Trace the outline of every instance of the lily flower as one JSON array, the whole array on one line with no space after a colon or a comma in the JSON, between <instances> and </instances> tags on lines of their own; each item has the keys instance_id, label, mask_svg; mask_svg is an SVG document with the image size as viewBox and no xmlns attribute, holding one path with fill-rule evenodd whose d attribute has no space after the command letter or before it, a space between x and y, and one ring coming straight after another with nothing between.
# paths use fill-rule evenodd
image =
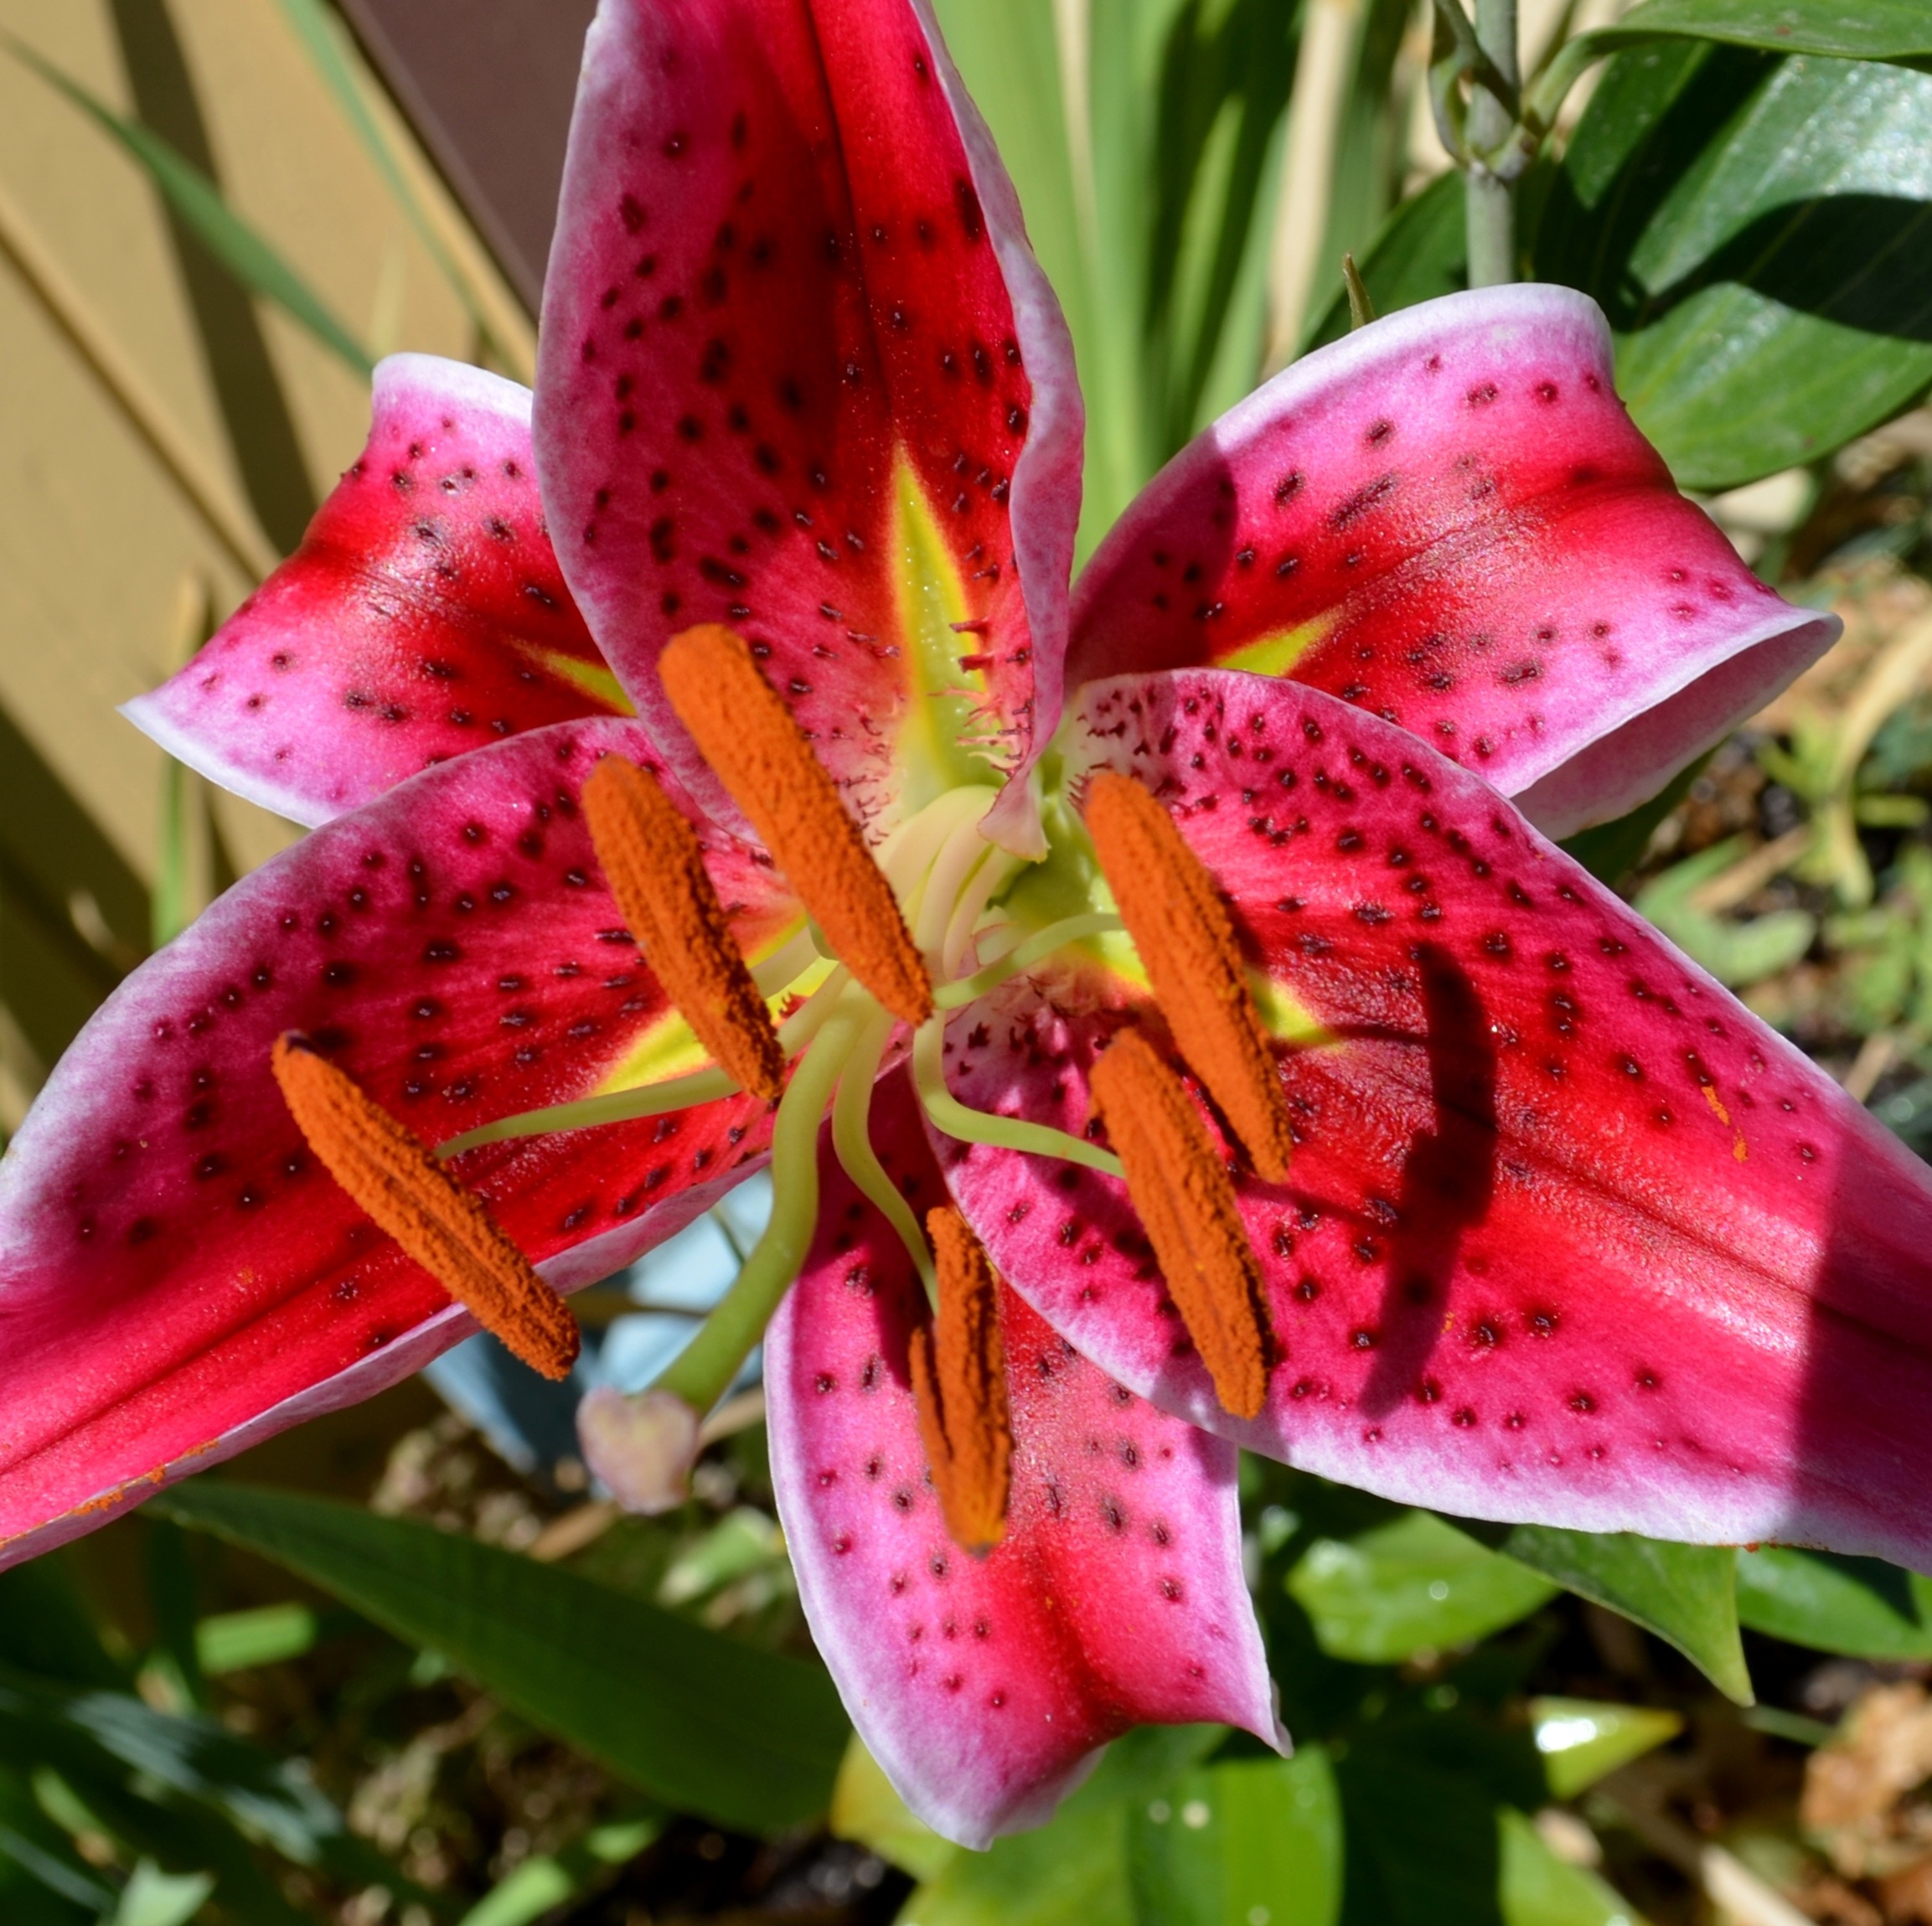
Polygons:
<instances>
[{"instance_id":1,"label":"lily flower","mask_svg":"<svg viewBox=\"0 0 1932 1926\"><path fill-rule=\"evenodd\" d=\"M292 559L133 719L204 773L315 826L128 979L65 1057L0 1167L0 1561L28 1557L272 1432L385 1386L483 1322L543 1370L569 1369L567 1293L650 1248L768 1159L774 1215L737 1284L659 1388L700 1413L763 1337L775 1486L813 1629L864 1738L923 1817L969 1844L1042 1818L1096 1746L1139 1719L1220 1719L1280 1740L1238 1557L1234 1443L1459 1513L1718 1541L1778 1537L1923 1560L1929 1188L1920 1168L1813 1067L1543 839L1625 808L1799 671L1836 633L1751 578L1627 419L1594 306L1544 287L1457 295L1373 324L1276 378L1175 457L1070 586L1082 441L1072 349L997 157L921 0L604 0L586 49L532 396L480 372L405 356L377 370L371 438Z\"/></svg>"}]
</instances>

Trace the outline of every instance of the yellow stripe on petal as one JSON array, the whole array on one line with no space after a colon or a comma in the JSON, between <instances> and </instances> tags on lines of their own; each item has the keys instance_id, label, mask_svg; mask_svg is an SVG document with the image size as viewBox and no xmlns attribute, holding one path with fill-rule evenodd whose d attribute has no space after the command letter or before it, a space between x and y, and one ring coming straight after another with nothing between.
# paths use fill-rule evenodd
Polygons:
<instances>
[{"instance_id":1,"label":"yellow stripe on petal","mask_svg":"<svg viewBox=\"0 0 1932 1926\"><path fill-rule=\"evenodd\" d=\"M1248 986L1263 1027L1271 1037L1298 1047L1330 1046L1341 1042L1340 1037L1320 1020L1282 981L1251 969L1248 973Z\"/></svg>"},{"instance_id":2,"label":"yellow stripe on petal","mask_svg":"<svg viewBox=\"0 0 1932 1926\"><path fill-rule=\"evenodd\" d=\"M532 646L511 637L519 652L545 673L575 687L596 703L616 715L634 717L636 711L613 673L601 663L592 663L571 653Z\"/></svg>"},{"instance_id":3,"label":"yellow stripe on petal","mask_svg":"<svg viewBox=\"0 0 1932 1926\"><path fill-rule=\"evenodd\" d=\"M1230 653L1217 658L1217 667L1272 676L1289 675L1300 659L1327 638L1340 623L1342 612L1338 609L1325 612L1291 629L1254 639Z\"/></svg>"},{"instance_id":4,"label":"yellow stripe on petal","mask_svg":"<svg viewBox=\"0 0 1932 1926\"><path fill-rule=\"evenodd\" d=\"M954 627L972 616L959 565L946 543L934 507L902 454L895 462L892 550L894 593L902 641L907 705L895 749L905 815L909 817L948 789L985 782L991 756L964 746L986 698L984 674L961 668L960 658L974 653L980 638Z\"/></svg>"},{"instance_id":5,"label":"yellow stripe on petal","mask_svg":"<svg viewBox=\"0 0 1932 1926\"><path fill-rule=\"evenodd\" d=\"M600 1096L646 1087L703 1069L714 1061L683 1017L672 1009L649 1025L623 1058L587 1095ZM834 960L816 956L807 967L765 999L775 1023L781 1020L790 1007L808 997L825 982L838 966ZM753 969L767 958L778 953L803 926L793 924L746 957Z\"/></svg>"}]
</instances>

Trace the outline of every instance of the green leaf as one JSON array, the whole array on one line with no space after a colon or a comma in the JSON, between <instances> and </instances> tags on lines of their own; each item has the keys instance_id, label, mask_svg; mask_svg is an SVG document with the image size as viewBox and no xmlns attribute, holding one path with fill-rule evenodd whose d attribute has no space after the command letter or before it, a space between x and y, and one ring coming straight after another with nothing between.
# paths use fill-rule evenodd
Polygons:
<instances>
[{"instance_id":1,"label":"green leaf","mask_svg":"<svg viewBox=\"0 0 1932 1926\"><path fill-rule=\"evenodd\" d=\"M132 1676L109 1656L95 1630L90 1615L73 1582L65 1555L55 1552L0 1573L0 1663L62 1683L114 1688L129 1686Z\"/></svg>"},{"instance_id":2,"label":"green leaf","mask_svg":"<svg viewBox=\"0 0 1932 1926\"><path fill-rule=\"evenodd\" d=\"M1742 837L1721 841L1676 864L1650 880L1636 893L1633 906L1661 932L1728 987L1744 988L1783 971L1805 954L1817 932L1816 918L1800 908L1777 911L1739 921L1703 911L1692 901L1697 891L1740 859L1748 847Z\"/></svg>"},{"instance_id":3,"label":"green leaf","mask_svg":"<svg viewBox=\"0 0 1932 1926\"><path fill-rule=\"evenodd\" d=\"M1602 302L1618 338L1618 383L1633 415L1686 487L1723 489L1820 457L1907 405L1932 380L1932 76L1883 65L1802 58L1784 60L1707 43L1679 42L1623 54L1606 70L1557 171L1526 198L1537 276L1581 288Z\"/></svg>"},{"instance_id":4,"label":"green leaf","mask_svg":"<svg viewBox=\"0 0 1932 1926\"><path fill-rule=\"evenodd\" d=\"M1431 1513L1414 1511L1345 1541L1323 1537L1312 1543L1286 1577L1287 1589L1310 1615L1320 1648L1330 1655L1362 1663L1399 1662L1418 1651L1471 1643L1529 1614L1553 1596L1556 1588L1509 1558L1497 1557Z\"/></svg>"},{"instance_id":5,"label":"green leaf","mask_svg":"<svg viewBox=\"0 0 1932 1926\"><path fill-rule=\"evenodd\" d=\"M23 1923L39 1919L96 1921L113 1903L114 1893L74 1851L67 1836L40 1810L23 1776L0 1769L0 1915L12 1925L18 1914Z\"/></svg>"},{"instance_id":6,"label":"green leaf","mask_svg":"<svg viewBox=\"0 0 1932 1926\"><path fill-rule=\"evenodd\" d=\"M16 38L0 31L0 42L86 115L139 163L173 209L244 287L274 302L361 376L372 371L371 359L346 327L274 247L229 207L214 183L152 130L118 113Z\"/></svg>"},{"instance_id":7,"label":"green leaf","mask_svg":"<svg viewBox=\"0 0 1932 1926\"><path fill-rule=\"evenodd\" d=\"M1661 35L1689 36L1781 53L1819 54L1866 61L1932 60L1932 13L1922 0L1644 0L1614 27L1596 31L1589 39L1609 49Z\"/></svg>"},{"instance_id":8,"label":"green leaf","mask_svg":"<svg viewBox=\"0 0 1932 1926\"><path fill-rule=\"evenodd\" d=\"M1087 452L1080 548L1086 554L1151 473L1192 432L1250 389L1259 373L1265 300L1265 261L1284 114L1298 42L1299 8L1280 0L1098 0L1063 9L1031 0L937 0L948 47L1000 143L1024 207L1031 240L1067 312L1087 407Z\"/></svg>"},{"instance_id":9,"label":"green leaf","mask_svg":"<svg viewBox=\"0 0 1932 1926\"><path fill-rule=\"evenodd\" d=\"M1133 1809L1128 1835L1129 1875L1140 1926L1333 1926L1340 1913L1342 1852L1341 1811L1334 1774L1322 1749L1310 1746L1289 1759L1232 1759L1186 1774L1160 1797Z\"/></svg>"},{"instance_id":10,"label":"green leaf","mask_svg":"<svg viewBox=\"0 0 1932 1926\"><path fill-rule=\"evenodd\" d=\"M1497 1903L1501 1856L1492 1799L1481 1785L1462 1774L1403 1757L1397 1749L1351 1749L1335 1766L1344 1811L1346 1849L1343 1920L1346 1926L1499 1926Z\"/></svg>"},{"instance_id":11,"label":"green leaf","mask_svg":"<svg viewBox=\"0 0 1932 1926\"><path fill-rule=\"evenodd\" d=\"M347 1853L361 1872L369 1870L367 1851L351 1837L338 1810L307 1779L271 1754L201 1717L179 1717L155 1711L137 1699L120 1693L67 1691L18 1673L0 1672L0 1748L24 1763L49 1762L60 1769L99 1774L106 1761L219 1812L232 1824L297 1864L317 1866Z\"/></svg>"},{"instance_id":12,"label":"green leaf","mask_svg":"<svg viewBox=\"0 0 1932 1926\"><path fill-rule=\"evenodd\" d=\"M209 1873L166 1874L149 1859L139 1861L121 1893L110 1926L187 1926L216 1887L215 1878Z\"/></svg>"},{"instance_id":13,"label":"green leaf","mask_svg":"<svg viewBox=\"0 0 1932 1926\"><path fill-rule=\"evenodd\" d=\"M567 1900L582 1896L609 1882L618 1868L648 1848L664 1830L664 1815L655 1813L614 1820L592 1828L560 1851L528 1858L463 1916L460 1926L526 1926L560 1908Z\"/></svg>"},{"instance_id":14,"label":"green leaf","mask_svg":"<svg viewBox=\"0 0 1932 1926\"><path fill-rule=\"evenodd\" d=\"M1357 265L1378 315L1460 290L1468 285L1463 177L1451 169L1395 209L1366 251L1357 256ZM1341 338L1350 331L1350 312L1345 292L1338 287L1326 308L1314 320L1304 343L1304 352Z\"/></svg>"},{"instance_id":15,"label":"green leaf","mask_svg":"<svg viewBox=\"0 0 1932 1926\"><path fill-rule=\"evenodd\" d=\"M1681 802L1709 760L1708 753L1694 760L1654 796L1624 816L1585 829L1564 840L1561 846L1600 881L1614 887L1640 860L1658 824Z\"/></svg>"},{"instance_id":16,"label":"green leaf","mask_svg":"<svg viewBox=\"0 0 1932 1926\"><path fill-rule=\"evenodd\" d=\"M374 117L341 42L346 29L324 0L280 0L283 13L413 230L483 338L505 359L509 356L468 277L457 262L407 179L388 140Z\"/></svg>"},{"instance_id":17,"label":"green leaf","mask_svg":"<svg viewBox=\"0 0 1932 1926\"><path fill-rule=\"evenodd\" d=\"M861 1843L891 1864L922 1880L932 1880L961 1848L938 1835L912 1812L856 1733L853 1734L841 1763L830 1805L829 1828L834 1836Z\"/></svg>"},{"instance_id":18,"label":"green leaf","mask_svg":"<svg viewBox=\"0 0 1932 1926\"><path fill-rule=\"evenodd\" d=\"M1594 1534L1537 1526L1499 1526L1457 1521L1462 1529L1577 1594L1617 1612L1671 1644L1697 1665L1721 1691L1739 1704L1751 1704L1753 1695L1738 1629L1735 1577L1736 1553L1729 1547L1683 1545L1650 1539L1633 1533Z\"/></svg>"},{"instance_id":19,"label":"green leaf","mask_svg":"<svg viewBox=\"0 0 1932 1926\"><path fill-rule=\"evenodd\" d=\"M320 1634L322 1618L310 1605L290 1602L204 1617L194 1627L194 1645L201 1672L211 1676L282 1662L302 1656L313 1648Z\"/></svg>"},{"instance_id":20,"label":"green leaf","mask_svg":"<svg viewBox=\"0 0 1932 1926\"><path fill-rule=\"evenodd\" d=\"M987 1853L958 1852L910 1897L901 1913L899 1926L1137 1926L1125 1867L1129 1815L1125 1803L1117 1800L1096 1805L1069 1802L1048 1825L997 1841Z\"/></svg>"},{"instance_id":21,"label":"green leaf","mask_svg":"<svg viewBox=\"0 0 1932 1926\"><path fill-rule=\"evenodd\" d=\"M1501 1842L1500 1909L1504 1926L1642 1926L1640 1917L1615 1890L1588 1871L1559 1860L1523 1814L1505 1807L1496 1814Z\"/></svg>"},{"instance_id":22,"label":"green leaf","mask_svg":"<svg viewBox=\"0 0 1932 1926\"><path fill-rule=\"evenodd\" d=\"M1536 1745L1543 1758L1552 1797L1569 1799L1610 1772L1675 1738L1683 1727L1683 1718L1674 1711L1547 1696L1532 1700L1530 1707Z\"/></svg>"},{"instance_id":23,"label":"green leaf","mask_svg":"<svg viewBox=\"0 0 1932 1926\"><path fill-rule=\"evenodd\" d=\"M1876 1559L1780 1547L1738 1553L1737 1562L1739 1617L1745 1624L1801 1646L1872 1660L1909 1660L1932 1658L1932 1580Z\"/></svg>"},{"instance_id":24,"label":"green leaf","mask_svg":"<svg viewBox=\"0 0 1932 1926\"><path fill-rule=\"evenodd\" d=\"M292 1494L197 1480L161 1500L171 1515L277 1562L409 1641L433 1650L535 1725L569 1741L642 1789L679 1808L746 1830L776 1829L814 1817L827 1806L848 1727L824 1671L727 1639L626 1594L456 1534Z\"/></svg>"}]
</instances>

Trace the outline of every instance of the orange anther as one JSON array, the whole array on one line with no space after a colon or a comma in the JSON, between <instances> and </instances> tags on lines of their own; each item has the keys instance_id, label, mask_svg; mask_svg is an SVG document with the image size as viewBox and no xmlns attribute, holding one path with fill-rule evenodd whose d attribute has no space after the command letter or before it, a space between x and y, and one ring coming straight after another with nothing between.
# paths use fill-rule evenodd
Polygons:
<instances>
[{"instance_id":1,"label":"orange anther","mask_svg":"<svg viewBox=\"0 0 1932 1926\"><path fill-rule=\"evenodd\" d=\"M705 624L674 637L660 657L659 673L672 707L824 933L832 951L891 1014L917 1026L932 1012L932 981L886 880L867 850L859 829L783 700L767 680L744 641L726 627Z\"/></svg>"},{"instance_id":2,"label":"orange anther","mask_svg":"<svg viewBox=\"0 0 1932 1926\"><path fill-rule=\"evenodd\" d=\"M483 1202L447 1175L426 1145L369 1097L346 1073L325 1061L298 1036L286 1034L273 1046L271 1065L288 1108L309 1145L344 1190L390 1236L524 1362L552 1380L567 1376L581 1348L579 1326L571 1309L491 1220Z\"/></svg>"},{"instance_id":3,"label":"orange anther","mask_svg":"<svg viewBox=\"0 0 1932 1926\"><path fill-rule=\"evenodd\" d=\"M1004 1536L1010 1487L1012 1443L998 1304L999 1283L984 1250L956 1211L943 1206L928 1213L927 1226L937 1260L939 1303L932 1328L916 1328L910 1339L910 1361L919 1432L948 1534L963 1549L979 1557Z\"/></svg>"},{"instance_id":4,"label":"orange anther","mask_svg":"<svg viewBox=\"0 0 1932 1926\"><path fill-rule=\"evenodd\" d=\"M614 754L599 761L583 787L582 801L597 856L627 923L665 991L712 1056L746 1089L770 1101L783 1092L785 1059L766 1005L730 929L723 905L705 867L697 832L653 776Z\"/></svg>"},{"instance_id":5,"label":"orange anther","mask_svg":"<svg viewBox=\"0 0 1932 1926\"><path fill-rule=\"evenodd\" d=\"M1185 841L1166 809L1140 783L1111 771L1101 771L1089 782L1084 813L1104 874L1147 971L1158 1003L1184 1058L1206 1086L1263 1180L1279 1184L1286 1175L1292 1146L1288 1114L1266 1033L1250 992L1231 919L1211 875Z\"/></svg>"},{"instance_id":6,"label":"orange anther","mask_svg":"<svg viewBox=\"0 0 1932 1926\"><path fill-rule=\"evenodd\" d=\"M1237 1417L1258 1416L1265 1401L1270 1342L1259 1273L1237 1209L1232 1182L1191 1097L1143 1035L1129 1029L1118 1035L1093 1066L1091 1088L1170 1294L1207 1368L1222 1407Z\"/></svg>"}]
</instances>

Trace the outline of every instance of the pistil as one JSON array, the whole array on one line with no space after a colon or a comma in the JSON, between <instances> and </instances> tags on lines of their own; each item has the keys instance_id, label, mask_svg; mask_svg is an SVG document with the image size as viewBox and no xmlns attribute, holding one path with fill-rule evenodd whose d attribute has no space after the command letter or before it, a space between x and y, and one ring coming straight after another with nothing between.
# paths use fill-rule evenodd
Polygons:
<instances>
[{"instance_id":1,"label":"pistil","mask_svg":"<svg viewBox=\"0 0 1932 1926\"><path fill-rule=\"evenodd\" d=\"M1139 1031L1121 1032L1094 1065L1092 1094L1124 1168L1129 1192L1149 1238L1170 1293L1205 1364L1223 1408L1238 1417L1258 1417L1265 1400L1270 1342L1259 1274L1238 1211L1231 1180L1186 1090Z\"/></svg>"},{"instance_id":2,"label":"pistil","mask_svg":"<svg viewBox=\"0 0 1932 1926\"><path fill-rule=\"evenodd\" d=\"M567 1376L581 1347L579 1327L569 1308L491 1219L483 1201L442 1171L428 1147L374 1102L347 1074L320 1056L300 1037L279 1038L271 1055L272 1071L302 1136L340 1186L390 1237L523 1361L554 1381Z\"/></svg>"},{"instance_id":3,"label":"pistil","mask_svg":"<svg viewBox=\"0 0 1932 1926\"><path fill-rule=\"evenodd\" d=\"M943 1206L929 1212L926 1226L938 1261L938 1304L933 1324L915 1327L909 1340L909 1360L919 1432L948 1535L960 1547L978 1557L990 1550L1004 1536L1010 1488L1012 1442L999 1315L998 1283L985 1253L956 1211Z\"/></svg>"},{"instance_id":4,"label":"pistil","mask_svg":"<svg viewBox=\"0 0 1932 1926\"><path fill-rule=\"evenodd\" d=\"M652 776L616 755L599 762L583 787L582 803L597 856L620 909L653 971L708 1052L746 1089L772 1102L783 1094L785 1061L767 1005L729 927L724 906L704 865L702 848L694 829Z\"/></svg>"},{"instance_id":5,"label":"pistil","mask_svg":"<svg viewBox=\"0 0 1932 1926\"><path fill-rule=\"evenodd\" d=\"M1187 845L1165 807L1141 784L1108 770L1093 777L1083 811L1102 867L1180 1053L1208 1090L1263 1180L1279 1184L1286 1176L1291 1145L1288 1114L1267 1036L1248 986L1232 924L1211 875Z\"/></svg>"},{"instance_id":6,"label":"pistil","mask_svg":"<svg viewBox=\"0 0 1932 1926\"><path fill-rule=\"evenodd\" d=\"M665 694L705 758L748 818L825 936L829 948L880 1002L908 1024L922 1023L932 1010L932 983L887 880L867 849L857 827L786 705L766 679L746 643L728 628L703 625L674 637L659 659Z\"/></svg>"},{"instance_id":7,"label":"pistil","mask_svg":"<svg viewBox=\"0 0 1932 1926\"><path fill-rule=\"evenodd\" d=\"M792 1077L774 1120L771 1159L773 1202L767 1225L733 1283L690 1343L660 1375L656 1386L681 1397L698 1412L708 1412L724 1393L804 1263L815 1229L819 1194L817 1153L820 1126L839 1078L877 1006L855 985L845 989Z\"/></svg>"}]
</instances>

